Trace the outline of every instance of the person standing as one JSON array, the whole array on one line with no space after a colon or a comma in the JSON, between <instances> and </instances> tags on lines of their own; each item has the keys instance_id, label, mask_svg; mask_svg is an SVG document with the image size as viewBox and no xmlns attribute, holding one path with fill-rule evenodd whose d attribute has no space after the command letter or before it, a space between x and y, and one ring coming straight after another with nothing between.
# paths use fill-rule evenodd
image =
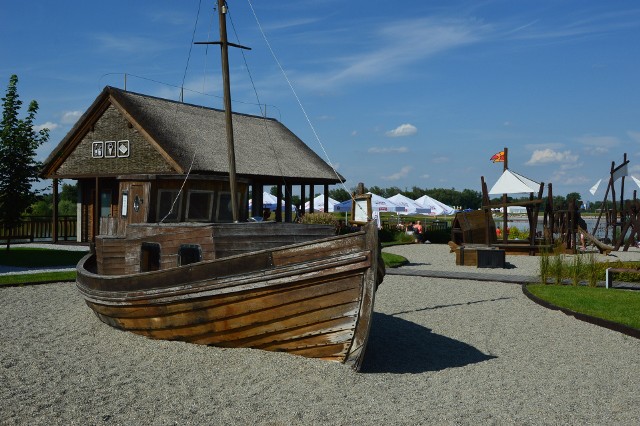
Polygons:
<instances>
[{"instance_id":1,"label":"person standing","mask_svg":"<svg viewBox=\"0 0 640 426\"><path fill-rule=\"evenodd\" d=\"M421 243L423 239L423 228L420 221L417 221L414 227L415 242L417 243Z\"/></svg>"}]
</instances>

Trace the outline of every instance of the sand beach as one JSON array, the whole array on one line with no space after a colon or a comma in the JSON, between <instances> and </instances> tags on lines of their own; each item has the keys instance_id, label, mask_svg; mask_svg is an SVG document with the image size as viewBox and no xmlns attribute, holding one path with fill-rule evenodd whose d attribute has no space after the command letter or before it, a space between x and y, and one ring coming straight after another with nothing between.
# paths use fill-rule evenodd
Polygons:
<instances>
[{"instance_id":1,"label":"sand beach","mask_svg":"<svg viewBox=\"0 0 640 426\"><path fill-rule=\"evenodd\" d=\"M70 282L0 289L0 425L98 424L136 425L255 424L265 425L446 424L636 424L640 418L640 340L541 307L524 296L519 285L498 282L388 275L376 294L374 319L362 371L357 373L342 365L260 350L226 349L149 339L114 329L98 321ZM446 245L416 244L385 249L409 258L408 269L470 268L457 266ZM500 274L536 275L538 259L526 256L507 256L509 267ZM619 256L640 259L640 252L634 251Z\"/></svg>"}]
</instances>

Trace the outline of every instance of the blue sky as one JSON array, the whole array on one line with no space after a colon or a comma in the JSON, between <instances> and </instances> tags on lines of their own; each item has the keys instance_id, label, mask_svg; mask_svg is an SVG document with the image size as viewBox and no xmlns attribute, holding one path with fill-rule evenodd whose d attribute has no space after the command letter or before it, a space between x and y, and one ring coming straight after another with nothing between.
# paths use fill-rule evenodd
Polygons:
<instances>
[{"instance_id":1,"label":"blue sky","mask_svg":"<svg viewBox=\"0 0 640 426\"><path fill-rule=\"evenodd\" d=\"M484 175L490 187L499 178L503 164L488 161L493 154L508 146L510 169L534 180L553 183L554 194L580 193L585 200L602 200L603 188L593 197L587 190L628 152L631 174L640 177L640 6L637 1L546 0L444 1L410 0L401 2L316 0L237 0L229 2L232 21L229 26L230 39L253 48L243 56L236 50L230 56L234 111L260 114L251 80L269 115L280 120L324 158L323 147L332 163L345 178L348 189L362 181L368 186L472 189L480 192L480 177ZM18 92L25 103L35 98L40 106L36 124L51 128L50 141L38 151L43 160L106 85L123 88L126 72L128 90L177 100L184 77L186 102L222 107L218 47L190 46L195 26L195 41L218 40L218 26L213 14L214 0L94 1L31 2L1 0L0 87L4 95L11 73L19 76ZM251 5L274 52L292 84L323 146L317 140L260 32Z\"/></svg>"}]
</instances>

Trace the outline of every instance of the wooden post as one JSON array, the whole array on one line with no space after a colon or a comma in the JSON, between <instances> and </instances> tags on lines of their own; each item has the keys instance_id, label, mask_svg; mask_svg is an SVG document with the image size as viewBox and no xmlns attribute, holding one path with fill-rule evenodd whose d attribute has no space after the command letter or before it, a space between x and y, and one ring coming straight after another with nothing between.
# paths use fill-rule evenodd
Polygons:
<instances>
[{"instance_id":1,"label":"wooden post","mask_svg":"<svg viewBox=\"0 0 640 426\"><path fill-rule=\"evenodd\" d=\"M99 232L100 197L99 190L99 179L97 176L95 179L94 201L93 218L93 236L92 241L95 243L97 236Z\"/></svg>"},{"instance_id":2,"label":"wooden post","mask_svg":"<svg viewBox=\"0 0 640 426\"><path fill-rule=\"evenodd\" d=\"M53 203L52 210L53 208L52 223L52 242L57 244L58 240L58 233L59 235L58 226L58 196L59 198L58 189L58 179L54 177L52 185L53 194Z\"/></svg>"},{"instance_id":3,"label":"wooden post","mask_svg":"<svg viewBox=\"0 0 640 426\"><path fill-rule=\"evenodd\" d=\"M285 187L285 213L285 222L289 223L292 222L292 217L291 210L292 202L291 198L292 192L292 184L286 182Z\"/></svg>"},{"instance_id":4,"label":"wooden post","mask_svg":"<svg viewBox=\"0 0 640 426\"><path fill-rule=\"evenodd\" d=\"M487 246L491 246L491 237L489 233L489 215L492 215L491 208L486 206L490 206L490 201L488 195L488 191L484 176L481 176L482 203L483 210L485 217L485 241Z\"/></svg>"},{"instance_id":5,"label":"wooden post","mask_svg":"<svg viewBox=\"0 0 640 426\"><path fill-rule=\"evenodd\" d=\"M503 204L503 244L507 244L508 240L508 226L507 221L508 223L507 202L507 194L505 193L502 198ZM508 171L508 149L506 146L504 149L504 153L503 172Z\"/></svg>"},{"instance_id":6,"label":"wooden post","mask_svg":"<svg viewBox=\"0 0 640 426\"><path fill-rule=\"evenodd\" d=\"M329 193L328 195L329 190L329 186L328 184L324 184L323 194L324 196L324 200L325 212L329 212L329 205L328 207L329 199Z\"/></svg>"},{"instance_id":7,"label":"wooden post","mask_svg":"<svg viewBox=\"0 0 640 426\"><path fill-rule=\"evenodd\" d=\"M282 187L279 183L276 187L276 199L277 197L276 213L275 218L276 222L282 222L282 200L283 196L282 191Z\"/></svg>"},{"instance_id":8,"label":"wooden post","mask_svg":"<svg viewBox=\"0 0 640 426\"><path fill-rule=\"evenodd\" d=\"M567 238L567 244L566 248L571 250L575 255L576 251L576 211L575 200L571 199L569 202L568 209Z\"/></svg>"},{"instance_id":9,"label":"wooden post","mask_svg":"<svg viewBox=\"0 0 640 426\"><path fill-rule=\"evenodd\" d=\"M309 190L310 209L310 213L314 213L314 196L315 198L314 189L314 185L310 183ZM326 210L326 205L325 208Z\"/></svg>"},{"instance_id":10,"label":"wooden post","mask_svg":"<svg viewBox=\"0 0 640 426\"><path fill-rule=\"evenodd\" d=\"M299 215L304 215L304 208L306 200L305 188L305 184L301 184L300 197L301 199L300 204L300 208Z\"/></svg>"}]
</instances>

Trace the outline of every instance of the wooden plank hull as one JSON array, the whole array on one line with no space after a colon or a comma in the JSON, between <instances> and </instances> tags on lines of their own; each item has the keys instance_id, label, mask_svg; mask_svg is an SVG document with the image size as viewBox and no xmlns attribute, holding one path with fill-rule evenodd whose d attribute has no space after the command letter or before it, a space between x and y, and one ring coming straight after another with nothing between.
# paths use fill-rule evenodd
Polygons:
<instances>
[{"instance_id":1,"label":"wooden plank hull","mask_svg":"<svg viewBox=\"0 0 640 426\"><path fill-rule=\"evenodd\" d=\"M178 340L194 343L227 347L245 347L284 352L346 363L358 370L361 363L369 332L376 288L385 273L379 255L377 229L369 224L365 230L356 233L195 263L158 271L124 275L97 275L95 255L88 255L78 265L77 286L89 306L102 321L114 327L157 339Z\"/></svg>"}]
</instances>

